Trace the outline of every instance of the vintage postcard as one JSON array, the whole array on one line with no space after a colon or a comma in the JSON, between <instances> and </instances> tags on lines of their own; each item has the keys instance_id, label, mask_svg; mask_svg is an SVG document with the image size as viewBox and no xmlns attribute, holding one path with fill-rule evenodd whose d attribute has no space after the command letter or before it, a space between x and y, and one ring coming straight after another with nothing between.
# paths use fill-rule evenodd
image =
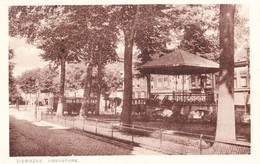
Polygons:
<instances>
[{"instance_id":1,"label":"vintage postcard","mask_svg":"<svg viewBox=\"0 0 260 164\"><path fill-rule=\"evenodd\" d=\"M260 163L257 157L259 150L259 106L258 95L260 91L258 84L260 72L258 49L260 15L258 10L260 3L252 1L192 1L110 2L106 1L96 2L86 2L81 0L73 2L65 1L46 2L24 1L1 2L1 75L2 106L1 127L1 152L0 159L2 163L87 163L91 162L128 163L148 162L153 163L186 163L192 160L196 163L207 163L211 161L230 163Z\"/></svg>"}]
</instances>

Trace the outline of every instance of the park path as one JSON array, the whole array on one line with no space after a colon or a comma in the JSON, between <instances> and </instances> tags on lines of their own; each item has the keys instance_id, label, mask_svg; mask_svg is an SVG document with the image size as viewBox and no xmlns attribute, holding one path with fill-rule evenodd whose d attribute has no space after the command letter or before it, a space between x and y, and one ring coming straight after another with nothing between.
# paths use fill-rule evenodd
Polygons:
<instances>
[{"instance_id":1,"label":"park path","mask_svg":"<svg viewBox=\"0 0 260 164\"><path fill-rule=\"evenodd\" d=\"M36 122L33 109L22 110L18 111L10 108L10 156L74 156L115 155L133 155L162 154L157 152L145 149L138 147L134 147L127 144L121 143L115 141L111 142L107 139L103 139L99 138L94 135L89 134L63 126L44 121Z\"/></svg>"}]
</instances>

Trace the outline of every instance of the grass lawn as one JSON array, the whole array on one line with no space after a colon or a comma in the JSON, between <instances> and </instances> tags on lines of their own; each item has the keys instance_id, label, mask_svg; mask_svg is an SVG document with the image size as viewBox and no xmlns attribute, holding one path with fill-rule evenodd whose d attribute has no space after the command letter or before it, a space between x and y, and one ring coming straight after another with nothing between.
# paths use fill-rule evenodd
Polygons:
<instances>
[{"instance_id":1,"label":"grass lawn","mask_svg":"<svg viewBox=\"0 0 260 164\"><path fill-rule=\"evenodd\" d=\"M178 123L171 123L163 121L155 121L153 122L134 122L135 125L138 125L148 127L163 129L170 130L174 130L189 133L202 134L206 135L215 136L216 128L216 124L210 123L201 122L183 123L184 124ZM236 124L236 133L238 137L246 138L249 139L250 137L250 124Z\"/></svg>"},{"instance_id":2,"label":"grass lawn","mask_svg":"<svg viewBox=\"0 0 260 164\"><path fill-rule=\"evenodd\" d=\"M215 136L216 128L216 124L212 123L202 122L195 122L177 123L171 122L161 119L162 120L152 121L140 121L140 119L137 119L133 118L133 124L141 127L161 129L178 131L186 133L199 134L207 135L211 136ZM250 141L250 124L236 124L236 132L237 138L246 139L244 140ZM89 116L88 118L98 119L107 120L120 120L120 115L101 115L99 116Z\"/></svg>"}]
</instances>

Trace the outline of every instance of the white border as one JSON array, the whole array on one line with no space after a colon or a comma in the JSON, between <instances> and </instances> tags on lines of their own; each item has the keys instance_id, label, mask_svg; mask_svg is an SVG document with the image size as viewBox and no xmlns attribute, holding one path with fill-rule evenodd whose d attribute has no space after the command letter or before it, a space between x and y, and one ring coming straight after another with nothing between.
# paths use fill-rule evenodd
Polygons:
<instances>
[{"instance_id":1,"label":"white border","mask_svg":"<svg viewBox=\"0 0 260 164\"><path fill-rule=\"evenodd\" d=\"M260 3L256 0L252 1L248 0L219 0L215 1L205 0L189 1L173 0L160 1L156 0L144 1L137 0L129 1L123 1L117 0L113 1L103 0L99 1L67 0L52 0L48 1L30 0L17 0L9 1L0 1L0 22L1 26L0 39L1 46L0 51L0 63L1 67L0 72L1 78L0 83L1 99L0 97L1 111L1 117L0 130L1 128L0 147L0 163L17 163L17 158L9 157L9 128L8 105L8 56L5 54L8 54L8 6L17 5L82 5L105 4L182 4L197 3L201 4L224 3L235 3L250 4L250 34L251 56L251 75L252 79L251 83L251 87L252 135L252 155L211 155L203 156L205 155L195 156L186 155L180 156L107 156L99 156L77 157L81 163L92 163L90 162L101 163L125 164L132 163L208 163L233 163L240 164L260 163L260 158L258 158L260 151L260 141L259 143L260 135L260 113L259 115L260 107L260 83L258 82L260 79L260 55L259 50L260 44L259 40L260 36L259 34L260 30ZM50 157L38 157L38 159L47 159Z\"/></svg>"}]
</instances>

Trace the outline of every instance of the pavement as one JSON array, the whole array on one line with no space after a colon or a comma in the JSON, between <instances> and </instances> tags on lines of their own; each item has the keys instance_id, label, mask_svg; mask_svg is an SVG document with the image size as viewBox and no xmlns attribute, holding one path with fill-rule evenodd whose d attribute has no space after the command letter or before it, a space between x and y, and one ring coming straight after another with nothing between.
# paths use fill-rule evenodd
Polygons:
<instances>
[{"instance_id":1,"label":"pavement","mask_svg":"<svg viewBox=\"0 0 260 164\"><path fill-rule=\"evenodd\" d=\"M19 111L13 108L10 109L10 127L11 131L10 135L11 141L10 140L11 145L10 152L11 156L60 156L83 155L164 155L163 153L151 150L141 147L137 146L133 146L126 143L100 136L98 136L88 133L73 129L73 128L42 120L40 121L36 121L35 116L35 112L33 107L27 107L26 109L21 106ZM45 111L44 107L40 107L40 111Z\"/></svg>"}]
</instances>

